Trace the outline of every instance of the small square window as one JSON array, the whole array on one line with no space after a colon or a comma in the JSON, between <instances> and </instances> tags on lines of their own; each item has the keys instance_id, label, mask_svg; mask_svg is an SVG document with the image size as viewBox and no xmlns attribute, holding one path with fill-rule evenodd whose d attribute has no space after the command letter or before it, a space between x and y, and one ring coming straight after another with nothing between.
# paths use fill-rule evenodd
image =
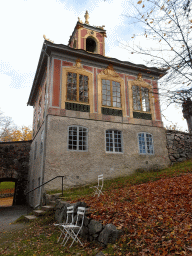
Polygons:
<instances>
[{"instance_id":1,"label":"small square window","mask_svg":"<svg viewBox=\"0 0 192 256\"><path fill-rule=\"evenodd\" d=\"M106 133L106 152L122 152L122 140L121 131L115 130L107 130Z\"/></svg>"},{"instance_id":2,"label":"small square window","mask_svg":"<svg viewBox=\"0 0 192 256\"><path fill-rule=\"evenodd\" d=\"M70 150L83 151L87 151L87 147L88 133L88 129L80 126L72 126L68 128L68 149Z\"/></svg>"},{"instance_id":3,"label":"small square window","mask_svg":"<svg viewBox=\"0 0 192 256\"><path fill-rule=\"evenodd\" d=\"M142 154L150 154L150 155L154 154L153 143L153 138L151 134L147 133L140 133L139 132L138 137L139 153Z\"/></svg>"}]
</instances>

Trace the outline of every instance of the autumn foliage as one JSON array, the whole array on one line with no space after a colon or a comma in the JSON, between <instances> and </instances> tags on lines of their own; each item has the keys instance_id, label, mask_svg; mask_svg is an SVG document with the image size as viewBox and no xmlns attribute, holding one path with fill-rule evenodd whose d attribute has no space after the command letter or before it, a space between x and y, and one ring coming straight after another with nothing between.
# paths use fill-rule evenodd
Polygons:
<instances>
[{"instance_id":1,"label":"autumn foliage","mask_svg":"<svg viewBox=\"0 0 192 256\"><path fill-rule=\"evenodd\" d=\"M28 127L24 126L20 129L14 128L10 129L9 127L9 129L5 129L1 135L0 137L0 141L4 142L15 141L23 141L32 140L32 130Z\"/></svg>"},{"instance_id":2,"label":"autumn foliage","mask_svg":"<svg viewBox=\"0 0 192 256\"><path fill-rule=\"evenodd\" d=\"M187 255L192 255L192 175L190 172L179 177L163 178L157 181L138 185L121 187L118 188L116 183L115 188L111 187L104 195L97 198L90 197L83 200L93 209L95 209L91 217L101 221L105 224L111 223L124 232L118 244L113 246L114 254L105 254L108 255Z\"/></svg>"}]
</instances>

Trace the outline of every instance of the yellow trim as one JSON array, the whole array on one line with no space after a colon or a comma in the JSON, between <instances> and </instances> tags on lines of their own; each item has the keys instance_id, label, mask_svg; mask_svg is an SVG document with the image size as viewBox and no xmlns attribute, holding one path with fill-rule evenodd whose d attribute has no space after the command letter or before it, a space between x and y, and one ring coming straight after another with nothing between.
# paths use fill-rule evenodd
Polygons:
<instances>
[{"instance_id":1,"label":"yellow trim","mask_svg":"<svg viewBox=\"0 0 192 256\"><path fill-rule=\"evenodd\" d=\"M136 80L130 81L128 81L129 98L130 108L130 118L133 118L133 97L132 90L132 86L137 86L147 88L149 89L149 102L151 111L150 112L140 111L134 111L134 112L147 113L153 114L152 115L152 120L155 120L154 109L153 99L152 94L152 86L144 81L141 78Z\"/></svg>"},{"instance_id":2,"label":"yellow trim","mask_svg":"<svg viewBox=\"0 0 192 256\"><path fill-rule=\"evenodd\" d=\"M120 83L120 85L121 91L120 89L121 97L121 108L112 107L108 106L104 106L110 108L122 110L123 114L123 118L124 117L126 116L125 103L125 96L124 92L125 90L125 86L124 79L122 79L111 67L107 67L109 68L105 69L98 74L98 114L101 114L102 100L102 79L118 82Z\"/></svg>"},{"instance_id":3,"label":"yellow trim","mask_svg":"<svg viewBox=\"0 0 192 256\"><path fill-rule=\"evenodd\" d=\"M81 102L80 101L76 103L88 105L90 105L90 113L93 113L93 96L91 92L92 91L93 81L93 74L90 72L89 72L81 67L77 67L75 66L73 67L63 67L62 70L62 84L61 101L61 109L65 109L65 102L74 102L76 101L70 101L66 99L66 94L67 86L66 88L67 82L67 73L70 72L79 74L88 76L88 96L89 104ZM78 91L77 93L79 93Z\"/></svg>"},{"instance_id":4,"label":"yellow trim","mask_svg":"<svg viewBox=\"0 0 192 256\"><path fill-rule=\"evenodd\" d=\"M105 36L103 34L103 56L105 56Z\"/></svg>"},{"instance_id":5,"label":"yellow trim","mask_svg":"<svg viewBox=\"0 0 192 256\"><path fill-rule=\"evenodd\" d=\"M81 42L80 35L81 30L79 28L78 31L78 49L80 49Z\"/></svg>"}]
</instances>

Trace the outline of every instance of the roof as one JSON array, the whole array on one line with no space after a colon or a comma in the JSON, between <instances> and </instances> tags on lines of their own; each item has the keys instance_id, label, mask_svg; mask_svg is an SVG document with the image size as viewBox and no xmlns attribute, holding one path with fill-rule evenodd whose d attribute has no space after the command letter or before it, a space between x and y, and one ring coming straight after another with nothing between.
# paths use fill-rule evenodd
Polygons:
<instances>
[{"instance_id":1,"label":"roof","mask_svg":"<svg viewBox=\"0 0 192 256\"><path fill-rule=\"evenodd\" d=\"M44 73L47 66L48 55L49 56L50 56L52 52L63 53L64 53L77 58L82 58L100 63L102 63L108 65L110 64L131 70L147 73L157 77L161 77L165 75L167 70L163 69L159 69L154 67L148 67L144 65L140 65L136 64L126 61L121 61L115 58L111 58L98 54L91 53L86 51L82 49L75 49L65 45L61 44L56 44L46 40L44 40L43 46L41 52L37 68L32 87L28 101L27 105L29 105L33 106L33 101L38 89L38 84L40 84L42 78Z\"/></svg>"}]
</instances>

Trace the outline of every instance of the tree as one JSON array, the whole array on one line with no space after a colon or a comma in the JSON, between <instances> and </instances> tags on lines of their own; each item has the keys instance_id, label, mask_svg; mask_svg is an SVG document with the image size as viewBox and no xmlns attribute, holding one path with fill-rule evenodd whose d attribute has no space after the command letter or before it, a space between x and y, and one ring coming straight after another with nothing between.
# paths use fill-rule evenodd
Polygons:
<instances>
[{"instance_id":1,"label":"tree","mask_svg":"<svg viewBox=\"0 0 192 256\"><path fill-rule=\"evenodd\" d=\"M32 139L32 131L29 127L25 126L19 129L17 127L14 123L12 119L12 118L5 116L1 110L0 111L0 142L19 141L33 140Z\"/></svg>"},{"instance_id":2,"label":"tree","mask_svg":"<svg viewBox=\"0 0 192 256\"><path fill-rule=\"evenodd\" d=\"M132 14L127 16L129 18L130 24L134 25L137 24L142 31L142 34L139 29L137 34L132 35L133 40L128 43L126 47L130 52L132 54L139 54L144 56L146 60L146 64L167 70L167 75L161 79L159 85L161 94L168 104L175 103L183 103L187 98L191 98L192 92L192 34L192 16L191 12L192 4L190 0L139 0L136 4L132 2Z\"/></svg>"},{"instance_id":3,"label":"tree","mask_svg":"<svg viewBox=\"0 0 192 256\"><path fill-rule=\"evenodd\" d=\"M10 129L5 129L3 134L1 135L0 139L2 142L17 141L25 141L32 140L32 130L28 127L24 126L20 129L19 129L15 127L13 129L9 130Z\"/></svg>"},{"instance_id":4,"label":"tree","mask_svg":"<svg viewBox=\"0 0 192 256\"><path fill-rule=\"evenodd\" d=\"M8 135L15 126L13 121L12 118L5 116L3 112L0 109L0 141L2 141L2 138L8 136Z\"/></svg>"}]
</instances>

